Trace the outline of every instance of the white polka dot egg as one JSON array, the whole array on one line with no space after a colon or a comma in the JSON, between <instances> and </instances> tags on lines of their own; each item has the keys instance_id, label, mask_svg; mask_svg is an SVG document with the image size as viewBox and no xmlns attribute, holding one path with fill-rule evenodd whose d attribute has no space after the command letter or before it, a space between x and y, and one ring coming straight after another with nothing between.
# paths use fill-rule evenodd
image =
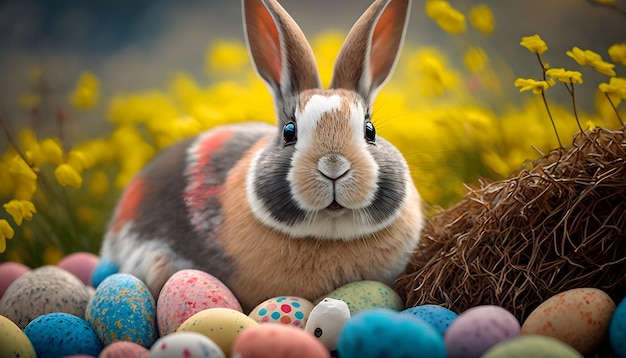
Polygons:
<instances>
[{"instance_id":1,"label":"white polka dot egg","mask_svg":"<svg viewBox=\"0 0 626 358\"><path fill-rule=\"evenodd\" d=\"M261 303L249 313L249 317L259 323L279 323L292 325L297 327L304 328L308 317L314 306L311 302L301 297L289 296L282 296L269 299Z\"/></svg>"}]
</instances>

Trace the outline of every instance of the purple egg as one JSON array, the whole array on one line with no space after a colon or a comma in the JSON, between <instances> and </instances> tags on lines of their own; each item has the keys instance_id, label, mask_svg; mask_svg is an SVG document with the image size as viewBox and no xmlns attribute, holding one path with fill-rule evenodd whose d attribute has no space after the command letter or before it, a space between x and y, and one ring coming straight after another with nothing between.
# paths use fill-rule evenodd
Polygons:
<instances>
[{"instance_id":1,"label":"purple egg","mask_svg":"<svg viewBox=\"0 0 626 358\"><path fill-rule=\"evenodd\" d=\"M444 340L447 356L448 358L462 357L466 358L479 357L489 349L496 344L519 335L520 329L520 324L513 314L501 307L493 305L484 305L474 307L463 312L452 322L445 333Z\"/></svg>"}]
</instances>

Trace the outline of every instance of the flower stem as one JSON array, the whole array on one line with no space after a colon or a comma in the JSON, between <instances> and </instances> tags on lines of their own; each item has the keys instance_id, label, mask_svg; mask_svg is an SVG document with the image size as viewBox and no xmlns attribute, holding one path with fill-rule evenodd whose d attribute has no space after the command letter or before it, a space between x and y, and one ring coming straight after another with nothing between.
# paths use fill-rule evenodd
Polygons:
<instances>
[{"instance_id":1,"label":"flower stem","mask_svg":"<svg viewBox=\"0 0 626 358\"><path fill-rule=\"evenodd\" d=\"M572 99L572 105L575 118L579 129L582 134L586 135L583 130L579 120L575 99L575 95L574 88L573 80L570 79L570 81L569 86L566 82L564 84L568 91Z\"/></svg>"},{"instance_id":2,"label":"flower stem","mask_svg":"<svg viewBox=\"0 0 626 358\"><path fill-rule=\"evenodd\" d=\"M547 100L545 96L545 91L542 90L541 93L542 98L547 112L554 130L560 149L564 149L560 139L556 126L550 111Z\"/></svg>"},{"instance_id":3,"label":"flower stem","mask_svg":"<svg viewBox=\"0 0 626 358\"><path fill-rule=\"evenodd\" d=\"M0 125L2 126L5 136L13 148L22 159L29 167L33 172L33 173L37 174L36 170L35 169L35 164L30 162L26 156L19 148L11 135L6 122L3 116L0 115Z\"/></svg>"},{"instance_id":4,"label":"flower stem","mask_svg":"<svg viewBox=\"0 0 626 358\"><path fill-rule=\"evenodd\" d=\"M608 93L605 92L605 95L615 113L622 127L624 124L624 123L615 105L611 99Z\"/></svg>"}]
</instances>

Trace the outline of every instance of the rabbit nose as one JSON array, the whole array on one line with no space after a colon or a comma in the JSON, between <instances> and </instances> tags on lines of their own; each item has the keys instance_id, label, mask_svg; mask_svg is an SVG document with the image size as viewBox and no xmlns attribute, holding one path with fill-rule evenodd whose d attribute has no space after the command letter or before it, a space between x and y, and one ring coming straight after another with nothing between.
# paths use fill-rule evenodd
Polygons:
<instances>
[{"instance_id":1,"label":"rabbit nose","mask_svg":"<svg viewBox=\"0 0 626 358\"><path fill-rule=\"evenodd\" d=\"M341 155L332 154L321 157L318 162L318 169L320 173L329 179L335 180L341 177L346 174L349 170L351 166L349 161L345 157Z\"/></svg>"}]
</instances>

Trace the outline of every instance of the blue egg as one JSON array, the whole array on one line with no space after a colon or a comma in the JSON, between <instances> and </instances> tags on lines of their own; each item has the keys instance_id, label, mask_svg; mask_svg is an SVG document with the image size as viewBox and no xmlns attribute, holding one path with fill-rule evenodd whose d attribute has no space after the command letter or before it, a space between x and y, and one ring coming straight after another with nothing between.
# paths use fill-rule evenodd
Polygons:
<instances>
[{"instance_id":1,"label":"blue egg","mask_svg":"<svg viewBox=\"0 0 626 358\"><path fill-rule=\"evenodd\" d=\"M609 327L609 337L610 343L614 356L618 358L626 358L626 297L617 306L612 316Z\"/></svg>"},{"instance_id":2,"label":"blue egg","mask_svg":"<svg viewBox=\"0 0 626 358\"><path fill-rule=\"evenodd\" d=\"M422 306L411 307L400 312L404 314L411 314L430 324L442 335L443 335L452 321L457 318L458 314L444 307L436 305L420 305Z\"/></svg>"},{"instance_id":3,"label":"blue egg","mask_svg":"<svg viewBox=\"0 0 626 358\"><path fill-rule=\"evenodd\" d=\"M45 314L36 318L25 327L24 332L32 344L38 357L48 357L53 358L74 355L83 355L98 356L103 349L103 346L97 334L85 320L71 314L58 312Z\"/></svg>"},{"instance_id":4,"label":"blue egg","mask_svg":"<svg viewBox=\"0 0 626 358\"><path fill-rule=\"evenodd\" d=\"M149 349L159 336L156 321L156 304L154 299L145 284L133 275L118 273L109 276L100 283L87 307L85 317L87 321L93 327L101 341L106 345L118 340L130 341Z\"/></svg>"},{"instance_id":5,"label":"blue egg","mask_svg":"<svg viewBox=\"0 0 626 358\"><path fill-rule=\"evenodd\" d=\"M354 315L344 326L339 334L338 345L338 356L342 358L360 357L365 358L371 357L412 356L442 358L446 357L443 337L429 324L412 315L400 313L391 309L380 308L361 311Z\"/></svg>"},{"instance_id":6,"label":"blue egg","mask_svg":"<svg viewBox=\"0 0 626 358\"><path fill-rule=\"evenodd\" d=\"M119 272L119 266L116 264L104 258L99 260L99 264L95 267L91 277L90 282L93 287L97 288L102 281L106 278L111 275Z\"/></svg>"}]
</instances>

